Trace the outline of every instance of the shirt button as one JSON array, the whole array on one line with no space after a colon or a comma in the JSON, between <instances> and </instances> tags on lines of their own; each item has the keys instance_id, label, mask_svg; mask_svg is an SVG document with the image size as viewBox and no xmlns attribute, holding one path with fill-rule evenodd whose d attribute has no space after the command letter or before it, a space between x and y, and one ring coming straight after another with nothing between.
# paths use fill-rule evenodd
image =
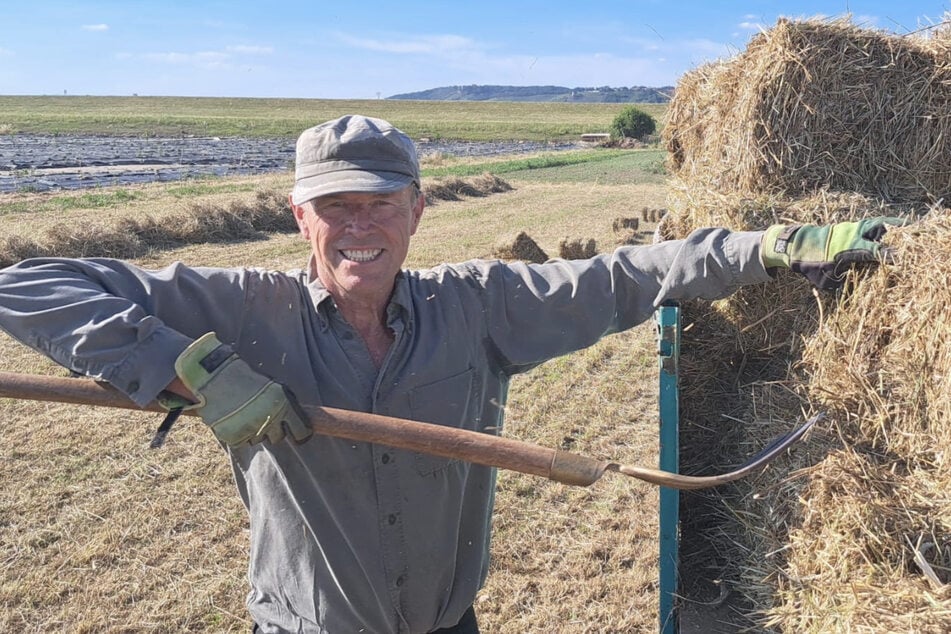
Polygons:
<instances>
[{"instance_id":1,"label":"shirt button","mask_svg":"<svg viewBox=\"0 0 951 634\"><path fill-rule=\"evenodd\" d=\"M391 525L395 524L397 520L397 516L394 514L390 514L388 517L388 523Z\"/></svg>"},{"instance_id":2,"label":"shirt button","mask_svg":"<svg viewBox=\"0 0 951 634\"><path fill-rule=\"evenodd\" d=\"M385 464L389 463L390 459L390 458L389 454L383 454L381 458L381 463Z\"/></svg>"},{"instance_id":3,"label":"shirt button","mask_svg":"<svg viewBox=\"0 0 951 634\"><path fill-rule=\"evenodd\" d=\"M401 575L397 578L396 582L396 586L401 587L404 583L405 579L403 575Z\"/></svg>"},{"instance_id":4,"label":"shirt button","mask_svg":"<svg viewBox=\"0 0 951 634\"><path fill-rule=\"evenodd\" d=\"M133 381L129 383L127 388L129 392L135 392L139 390L140 386L139 382L135 381Z\"/></svg>"}]
</instances>

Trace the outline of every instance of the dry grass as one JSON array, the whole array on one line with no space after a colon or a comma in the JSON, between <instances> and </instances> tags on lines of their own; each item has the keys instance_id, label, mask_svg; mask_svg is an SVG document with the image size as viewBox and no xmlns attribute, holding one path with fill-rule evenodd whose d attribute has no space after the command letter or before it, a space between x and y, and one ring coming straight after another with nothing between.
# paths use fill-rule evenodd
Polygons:
<instances>
[{"instance_id":1,"label":"dry grass","mask_svg":"<svg viewBox=\"0 0 951 634\"><path fill-rule=\"evenodd\" d=\"M23 632L246 632L250 626L246 612L247 522L232 484L226 460L205 429L193 420L175 428L164 450L146 449L159 416L5 400L0 405L5 424L0 428L0 485L6 493L0 500L0 629ZM590 489L575 489L518 474L500 474L495 521L496 536L490 580L477 601L480 620L485 632L626 632L651 630L656 625L656 493L653 487L607 476ZM653 419L656 376L653 330L645 326L544 366L512 383L506 433L541 443L647 465L656 464L656 439ZM490 255L495 244L517 227L524 227L548 250L565 235L589 234L610 244L613 218L644 205L662 205L664 189L656 186L564 186L512 181L512 192L442 203L427 210L407 263L416 266ZM305 264L308 245L297 234L268 233L252 241L189 244L150 251L136 260L154 268L180 259L195 265L256 265L285 271ZM255 195L204 196L179 203L153 189L122 207L76 211L76 216L110 228L128 217L176 218L198 200L226 210L231 199L253 200ZM63 371L6 337L0 335L0 369L55 374ZM61 211L17 214L15 227L52 227L63 220ZM289 190L287 178L259 177L261 189ZM16 232L6 223L3 236L10 238Z\"/></svg>"}]
</instances>

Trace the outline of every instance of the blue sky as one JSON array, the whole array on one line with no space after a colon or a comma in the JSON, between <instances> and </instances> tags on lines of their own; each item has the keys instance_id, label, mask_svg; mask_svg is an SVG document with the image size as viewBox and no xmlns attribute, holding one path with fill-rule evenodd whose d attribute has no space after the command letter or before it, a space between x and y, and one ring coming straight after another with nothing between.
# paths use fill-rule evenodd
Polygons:
<instances>
[{"instance_id":1,"label":"blue sky","mask_svg":"<svg viewBox=\"0 0 951 634\"><path fill-rule=\"evenodd\" d=\"M441 86L471 84L592 86L673 85L682 73L705 62L737 54L757 31L774 25L778 17L851 16L855 24L904 34L941 21L951 9L951 2L877 0L743 1L610 0L526 2L487 0L424 2L236 0L232 1L54 0L2 0L0 14L0 94L63 94L337 98L375 98Z\"/></svg>"}]
</instances>

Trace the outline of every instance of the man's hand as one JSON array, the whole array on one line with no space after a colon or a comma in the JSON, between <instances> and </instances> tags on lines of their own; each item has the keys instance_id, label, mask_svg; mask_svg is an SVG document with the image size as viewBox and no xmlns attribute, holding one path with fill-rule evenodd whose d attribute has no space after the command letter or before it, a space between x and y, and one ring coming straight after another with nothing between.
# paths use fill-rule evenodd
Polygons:
<instances>
[{"instance_id":1,"label":"man's hand","mask_svg":"<svg viewBox=\"0 0 951 634\"><path fill-rule=\"evenodd\" d=\"M900 218L878 217L823 226L807 225L773 225L766 230L762 243L762 259L766 268L783 267L804 275L814 286L822 290L834 290L841 285L849 267L861 263L877 263L886 258L887 252L879 242L889 226L900 226L906 224L907 220Z\"/></svg>"},{"instance_id":2,"label":"man's hand","mask_svg":"<svg viewBox=\"0 0 951 634\"><path fill-rule=\"evenodd\" d=\"M230 446L245 446L262 441L265 437L276 444L288 433L299 443L312 436L312 431L293 399L283 386L256 372L228 346L220 342L213 333L207 333L192 343L176 360L175 369L182 382L198 399L197 412L210 427L220 441Z\"/></svg>"}]
</instances>

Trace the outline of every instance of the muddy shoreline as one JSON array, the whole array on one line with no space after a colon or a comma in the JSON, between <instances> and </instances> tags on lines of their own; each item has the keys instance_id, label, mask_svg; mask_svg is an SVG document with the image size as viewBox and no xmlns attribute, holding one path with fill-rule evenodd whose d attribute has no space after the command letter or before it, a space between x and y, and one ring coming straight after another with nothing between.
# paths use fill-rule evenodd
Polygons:
<instances>
[{"instance_id":1,"label":"muddy shoreline","mask_svg":"<svg viewBox=\"0 0 951 634\"><path fill-rule=\"evenodd\" d=\"M182 180L195 177L247 175L283 171L293 168L294 140L228 137L145 138L97 136L56 136L12 134L0 136L0 193L52 191ZM452 156L483 156L575 149L586 146L580 142L545 143L541 142L461 142L428 140L416 142L420 158L433 154Z\"/></svg>"}]
</instances>

